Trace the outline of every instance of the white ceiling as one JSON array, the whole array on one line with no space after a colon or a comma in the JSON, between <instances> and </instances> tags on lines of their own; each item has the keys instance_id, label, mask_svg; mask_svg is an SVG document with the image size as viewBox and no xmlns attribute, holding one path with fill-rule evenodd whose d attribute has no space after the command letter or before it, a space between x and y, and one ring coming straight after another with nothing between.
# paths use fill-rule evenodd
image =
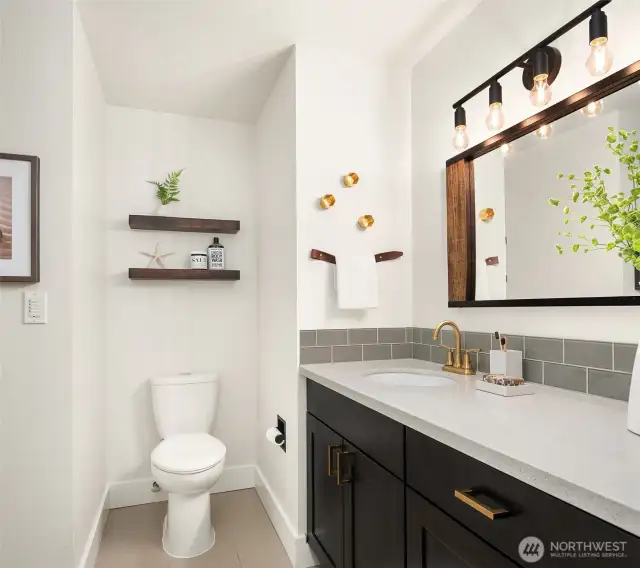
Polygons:
<instances>
[{"instance_id":1,"label":"white ceiling","mask_svg":"<svg viewBox=\"0 0 640 568\"><path fill-rule=\"evenodd\" d=\"M392 60L403 55L410 45L425 45L425 34L436 26L434 19L443 19L463 7L465 13L480 0L78 0L78 6L108 102L111 104L233 121L252 122L256 120L287 58L291 46L299 42L362 54L373 58Z\"/></svg>"}]
</instances>

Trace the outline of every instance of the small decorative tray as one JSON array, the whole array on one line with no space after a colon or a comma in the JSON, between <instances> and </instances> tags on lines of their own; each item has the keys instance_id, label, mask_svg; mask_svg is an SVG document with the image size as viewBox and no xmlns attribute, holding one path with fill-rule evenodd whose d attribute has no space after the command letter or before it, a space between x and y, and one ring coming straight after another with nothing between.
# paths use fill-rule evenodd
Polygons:
<instances>
[{"instance_id":1,"label":"small decorative tray","mask_svg":"<svg viewBox=\"0 0 640 568\"><path fill-rule=\"evenodd\" d=\"M514 379L507 377L496 375L485 375L483 379L476 379L476 389L482 391L507 397L527 395L534 394L534 390L532 386L521 379Z\"/></svg>"}]
</instances>

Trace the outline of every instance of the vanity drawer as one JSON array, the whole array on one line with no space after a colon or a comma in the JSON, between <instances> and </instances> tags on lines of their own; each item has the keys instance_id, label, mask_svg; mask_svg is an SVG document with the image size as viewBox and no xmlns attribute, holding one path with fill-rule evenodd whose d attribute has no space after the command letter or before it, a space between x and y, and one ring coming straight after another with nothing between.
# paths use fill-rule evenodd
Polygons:
<instances>
[{"instance_id":1,"label":"vanity drawer","mask_svg":"<svg viewBox=\"0 0 640 568\"><path fill-rule=\"evenodd\" d=\"M424 435L406 428L406 483L459 522L518 563L526 566L518 552L519 543L526 537L535 536L543 542L545 549L544 555L535 566L593 567L615 566L619 567L640 566L640 539L589 514ZM581 557L565 558L551 557L550 544L557 541L588 542L626 542L624 548L627 558L598 559ZM503 508L507 512L497 512L493 520L484 514L491 514L483 505L487 505L496 511ZM474 503L474 494L469 498L460 491L472 490L478 493Z\"/></svg>"},{"instance_id":2,"label":"vanity drawer","mask_svg":"<svg viewBox=\"0 0 640 568\"><path fill-rule=\"evenodd\" d=\"M404 426L336 392L308 379L307 384L307 410L367 455L401 479L404 479Z\"/></svg>"}]
</instances>

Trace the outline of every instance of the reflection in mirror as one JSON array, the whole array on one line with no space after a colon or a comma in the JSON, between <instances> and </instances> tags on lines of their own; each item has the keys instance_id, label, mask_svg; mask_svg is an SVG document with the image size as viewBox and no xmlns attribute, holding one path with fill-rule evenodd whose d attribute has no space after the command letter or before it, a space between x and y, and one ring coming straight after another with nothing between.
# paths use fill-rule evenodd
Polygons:
<instances>
[{"instance_id":1,"label":"reflection in mirror","mask_svg":"<svg viewBox=\"0 0 640 568\"><path fill-rule=\"evenodd\" d=\"M584 248L593 249L592 239L605 244L613 241L608 225L590 219L600 214L590 203L582 203L582 193L575 204L571 199L574 189L583 190L584 171L593 171L596 165L610 170L610 174L603 174L608 195L622 191L629 195L633 186L628 177L628 170L607 146L607 137L613 130L640 131L640 86L634 84L600 101L561 119L549 127L511 142L509 151L500 148L475 160L476 262L476 300L533 299L623 296L637 296L633 265L619 258L617 250L591 250L585 254ZM479 212L489 208L494 210L494 217L486 222L480 219ZM565 225L564 205L570 208L570 221ZM559 206L549 204L549 198L561 199ZM573 252L573 244L589 245L580 247L577 253ZM573 173L577 179L569 181L566 176ZM559 254L556 245L563 247L563 254ZM590 218L581 224L582 215ZM558 179L559 172L565 174L564 179Z\"/></svg>"}]
</instances>

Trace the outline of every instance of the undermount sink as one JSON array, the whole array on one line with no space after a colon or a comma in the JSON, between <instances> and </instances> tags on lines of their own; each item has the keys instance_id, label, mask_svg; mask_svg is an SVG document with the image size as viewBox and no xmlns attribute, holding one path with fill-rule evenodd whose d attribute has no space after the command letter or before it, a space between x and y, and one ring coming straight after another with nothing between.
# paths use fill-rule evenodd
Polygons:
<instances>
[{"instance_id":1,"label":"undermount sink","mask_svg":"<svg viewBox=\"0 0 640 568\"><path fill-rule=\"evenodd\" d=\"M367 378L379 384L387 386L420 387L435 387L456 386L456 382L451 379L435 374L418 372L404 371L388 371L384 372L377 372L367 375Z\"/></svg>"}]
</instances>

